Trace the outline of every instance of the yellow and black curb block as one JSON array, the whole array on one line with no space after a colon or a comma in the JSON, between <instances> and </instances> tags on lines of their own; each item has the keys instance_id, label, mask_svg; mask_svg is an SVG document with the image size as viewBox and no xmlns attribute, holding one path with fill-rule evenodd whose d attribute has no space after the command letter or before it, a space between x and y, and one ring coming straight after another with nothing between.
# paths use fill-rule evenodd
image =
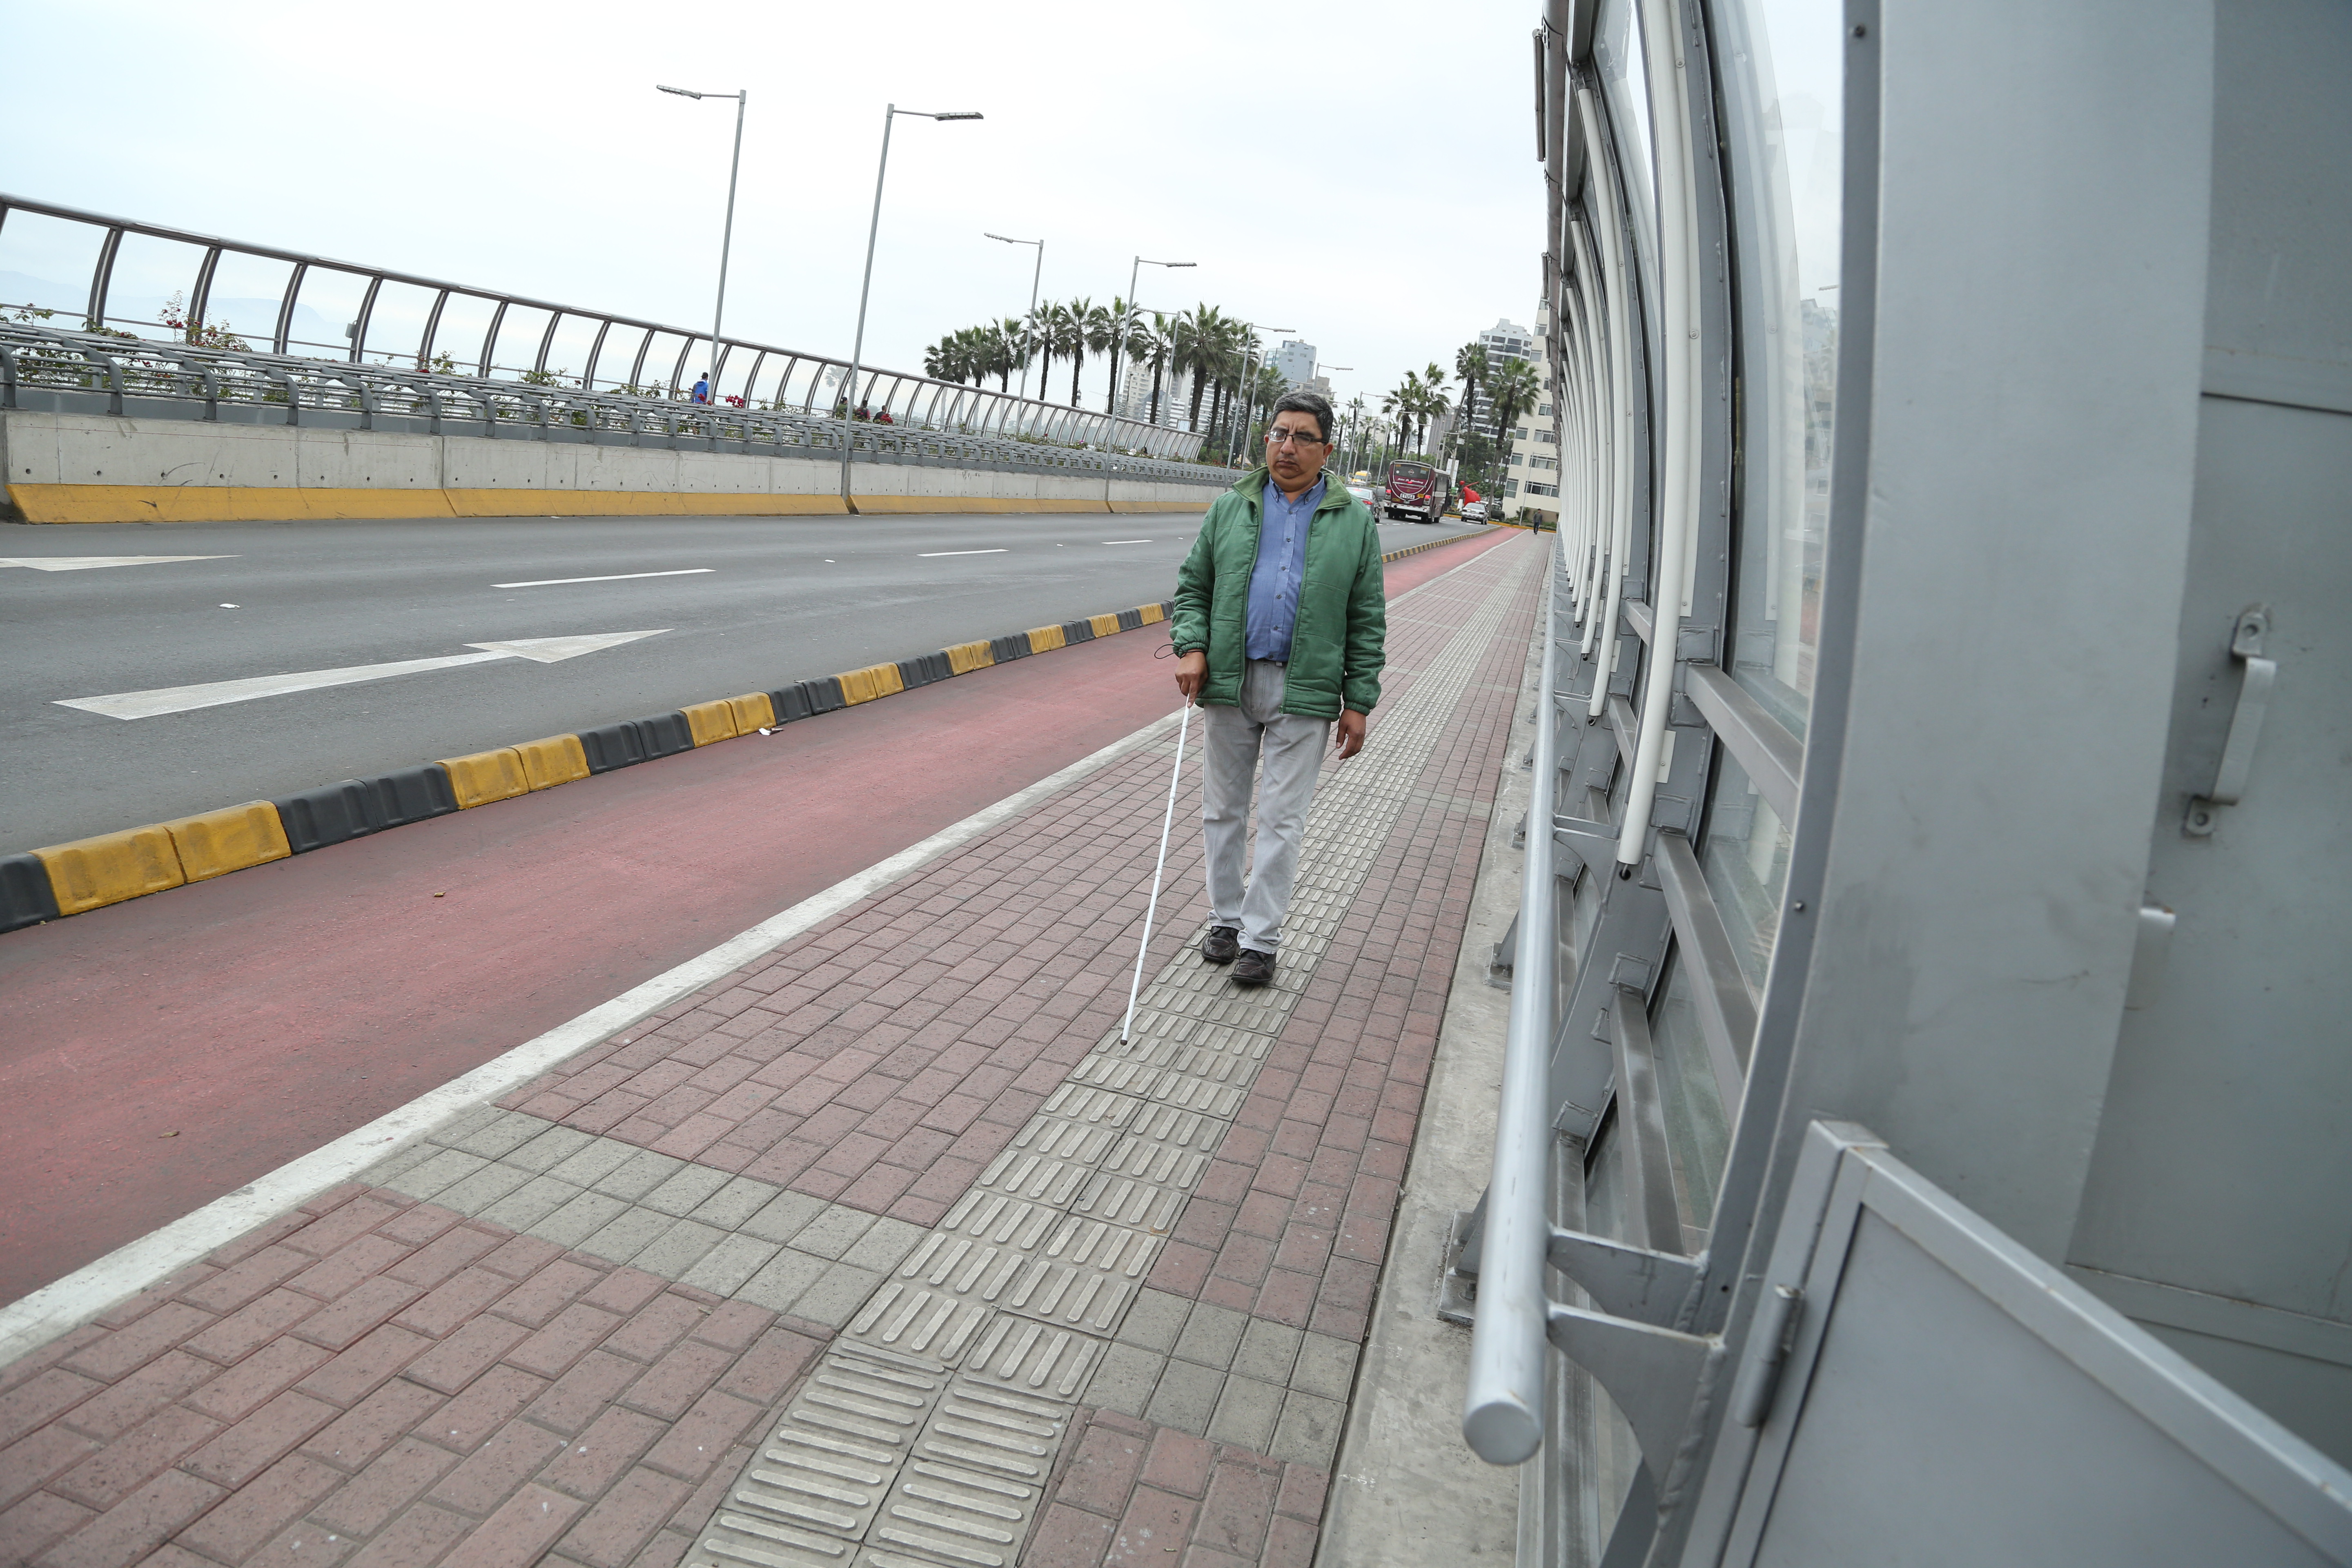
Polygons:
<instances>
[{"instance_id":1,"label":"yellow and black curb block","mask_svg":"<svg viewBox=\"0 0 2352 1568\"><path fill-rule=\"evenodd\" d=\"M641 718L404 768L366 779L347 779L281 798L258 801L0 858L0 931L11 931L193 883L394 827L510 798L896 694L917 687L1164 621L1171 606L1163 602L1042 627ZM1450 536L1384 553L1384 563L1461 539Z\"/></svg>"},{"instance_id":2,"label":"yellow and black curb block","mask_svg":"<svg viewBox=\"0 0 2352 1568\"><path fill-rule=\"evenodd\" d=\"M0 858L0 932L199 881L402 825L508 799L632 764L763 731L1013 660L1162 622L1169 606L1154 604L1039 628L634 720L401 769L369 779L348 779L273 801L262 800Z\"/></svg>"}]
</instances>

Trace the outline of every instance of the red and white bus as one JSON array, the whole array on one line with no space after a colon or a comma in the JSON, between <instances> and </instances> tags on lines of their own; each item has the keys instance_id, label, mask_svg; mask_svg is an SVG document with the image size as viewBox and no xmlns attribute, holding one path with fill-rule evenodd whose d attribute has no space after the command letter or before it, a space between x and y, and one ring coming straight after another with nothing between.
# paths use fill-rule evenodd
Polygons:
<instances>
[{"instance_id":1,"label":"red and white bus","mask_svg":"<svg viewBox=\"0 0 2352 1568\"><path fill-rule=\"evenodd\" d=\"M1391 521L1411 520L1420 522L1435 523L1443 518L1451 499L1451 482L1444 473L1424 462L1395 461L1389 466L1381 500L1381 511Z\"/></svg>"}]
</instances>

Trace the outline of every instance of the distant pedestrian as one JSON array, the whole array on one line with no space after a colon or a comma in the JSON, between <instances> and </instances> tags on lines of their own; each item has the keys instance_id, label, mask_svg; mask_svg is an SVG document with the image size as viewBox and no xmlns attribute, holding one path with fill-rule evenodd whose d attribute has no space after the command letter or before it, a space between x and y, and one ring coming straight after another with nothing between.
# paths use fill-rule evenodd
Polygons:
<instances>
[{"instance_id":1,"label":"distant pedestrian","mask_svg":"<svg viewBox=\"0 0 2352 1568\"><path fill-rule=\"evenodd\" d=\"M692 388L691 402L698 405L709 405L711 400L711 391L709 379L707 374L698 378Z\"/></svg>"},{"instance_id":2,"label":"distant pedestrian","mask_svg":"<svg viewBox=\"0 0 2352 1568\"><path fill-rule=\"evenodd\" d=\"M1265 461L1215 500L1179 574L1171 625L1180 691L1205 709L1203 818L1212 924L1200 951L1210 963L1231 963L1237 985L1269 984L1327 734L1336 720L1341 761L1360 751L1384 664L1385 591L1377 525L1368 507L1322 473L1332 421L1328 401L1315 394L1291 393L1276 402ZM1244 841L1254 791L1258 794L1255 851L1244 886Z\"/></svg>"}]
</instances>

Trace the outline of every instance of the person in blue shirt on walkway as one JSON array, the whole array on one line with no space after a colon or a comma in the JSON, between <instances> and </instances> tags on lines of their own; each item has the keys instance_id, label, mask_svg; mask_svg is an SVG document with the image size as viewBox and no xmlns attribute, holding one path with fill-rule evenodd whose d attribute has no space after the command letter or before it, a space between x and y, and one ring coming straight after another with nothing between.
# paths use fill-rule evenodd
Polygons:
<instances>
[{"instance_id":1,"label":"person in blue shirt on walkway","mask_svg":"<svg viewBox=\"0 0 2352 1568\"><path fill-rule=\"evenodd\" d=\"M692 389L690 402L699 405L709 405L711 401L711 390L709 375L705 374L698 379Z\"/></svg>"},{"instance_id":2,"label":"person in blue shirt on walkway","mask_svg":"<svg viewBox=\"0 0 2352 1568\"><path fill-rule=\"evenodd\" d=\"M1327 735L1337 721L1339 759L1360 752L1384 662L1385 593L1377 525L1369 509L1321 471L1330 449L1330 405L1314 394L1292 393L1277 400L1266 438L1266 462L1214 501L1180 574L1170 626L1180 691L1204 708L1203 819L1212 923L1200 949L1207 963L1231 964L1237 985L1269 984ZM1257 837L1246 886L1242 874L1252 794L1257 794Z\"/></svg>"}]
</instances>

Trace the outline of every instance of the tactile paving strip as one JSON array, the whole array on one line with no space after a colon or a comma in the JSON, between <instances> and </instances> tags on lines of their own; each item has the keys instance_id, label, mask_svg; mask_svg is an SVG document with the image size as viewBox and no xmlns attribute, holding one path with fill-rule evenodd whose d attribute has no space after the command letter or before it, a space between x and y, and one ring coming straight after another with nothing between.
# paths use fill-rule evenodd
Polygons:
<instances>
[{"instance_id":1,"label":"tactile paving strip","mask_svg":"<svg viewBox=\"0 0 2352 1568\"><path fill-rule=\"evenodd\" d=\"M803 1387L688 1561L698 1567L1013 1568L1035 1513L1068 1417L1163 1242L1345 915L1534 555L1500 579L1385 718L1372 749L1318 785L1274 985L1245 992L1185 951L1148 984L1129 1041L1111 1035L1078 1066L941 1222L867 1301Z\"/></svg>"}]
</instances>

